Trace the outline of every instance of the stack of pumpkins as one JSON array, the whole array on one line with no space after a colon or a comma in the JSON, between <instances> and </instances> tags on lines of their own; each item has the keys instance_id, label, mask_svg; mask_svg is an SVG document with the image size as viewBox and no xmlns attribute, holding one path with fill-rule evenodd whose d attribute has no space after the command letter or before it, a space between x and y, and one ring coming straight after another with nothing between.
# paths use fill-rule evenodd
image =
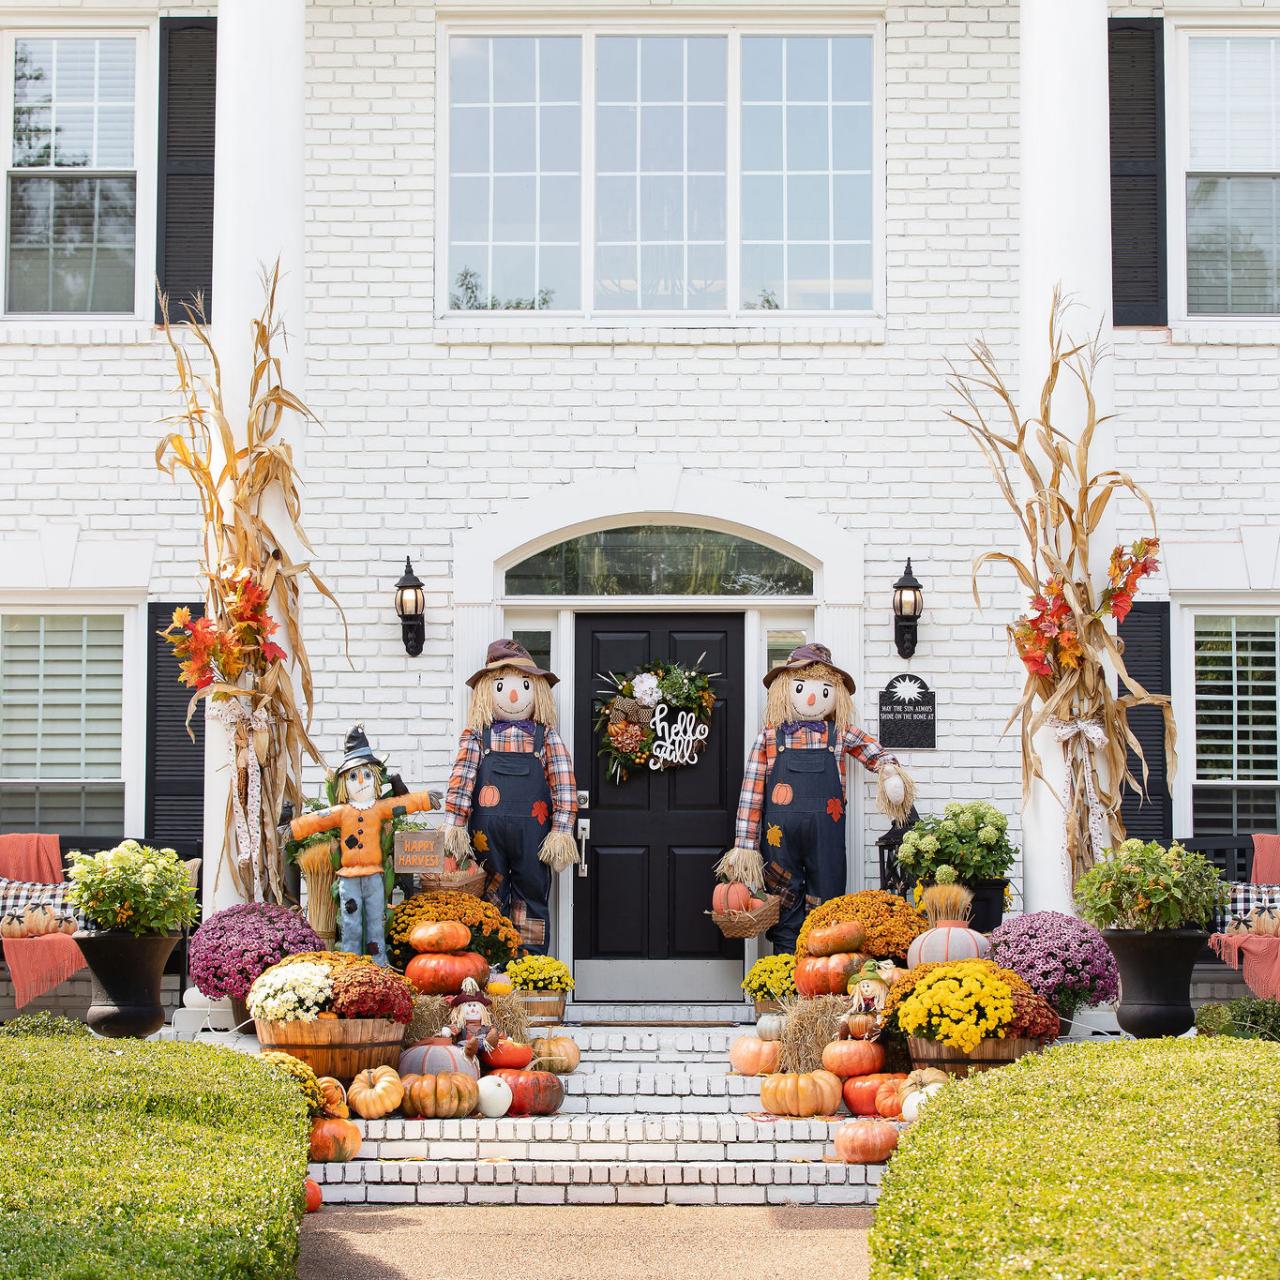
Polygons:
<instances>
[{"instance_id":1,"label":"stack of pumpkins","mask_svg":"<svg viewBox=\"0 0 1280 1280\"><path fill-rule=\"evenodd\" d=\"M469 977L482 986L489 977L489 963L480 953L468 949L471 942L471 932L467 926L457 921L420 921L409 931L408 942L416 953L406 966L405 977L423 995L453 995L462 991L464 981Z\"/></svg>"},{"instance_id":2,"label":"stack of pumpkins","mask_svg":"<svg viewBox=\"0 0 1280 1280\"><path fill-rule=\"evenodd\" d=\"M729 1058L732 1072L740 1075L751 1076L765 1075L779 1071L782 1032L785 1019L783 1014L768 1012L760 1015L757 1020L755 1033L741 1036L730 1045Z\"/></svg>"},{"instance_id":3,"label":"stack of pumpkins","mask_svg":"<svg viewBox=\"0 0 1280 1280\"><path fill-rule=\"evenodd\" d=\"M805 941L804 955L797 955L794 979L798 994L804 997L827 995L843 995L848 991L850 979L861 971L869 956L861 950L866 938L865 926L858 920L839 922L812 930Z\"/></svg>"}]
</instances>

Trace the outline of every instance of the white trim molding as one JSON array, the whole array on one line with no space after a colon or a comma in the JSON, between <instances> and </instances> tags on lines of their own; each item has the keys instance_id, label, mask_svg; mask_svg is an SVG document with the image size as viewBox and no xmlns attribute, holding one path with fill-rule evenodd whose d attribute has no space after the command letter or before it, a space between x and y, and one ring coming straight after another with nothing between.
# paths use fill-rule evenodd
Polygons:
<instances>
[{"instance_id":1,"label":"white trim molding","mask_svg":"<svg viewBox=\"0 0 1280 1280\"><path fill-rule=\"evenodd\" d=\"M1270 525L1243 526L1233 535L1214 541L1204 539L1168 540L1163 545L1167 578L1170 594L1176 597L1213 595L1240 596L1248 592L1280 592L1280 528Z\"/></svg>"},{"instance_id":2,"label":"white trim molding","mask_svg":"<svg viewBox=\"0 0 1280 1280\"><path fill-rule=\"evenodd\" d=\"M25 531L0 537L0 593L68 592L101 601L105 593L121 593L130 597L145 597L150 581L155 548L154 541L84 537L78 524L45 524L38 535Z\"/></svg>"}]
</instances>

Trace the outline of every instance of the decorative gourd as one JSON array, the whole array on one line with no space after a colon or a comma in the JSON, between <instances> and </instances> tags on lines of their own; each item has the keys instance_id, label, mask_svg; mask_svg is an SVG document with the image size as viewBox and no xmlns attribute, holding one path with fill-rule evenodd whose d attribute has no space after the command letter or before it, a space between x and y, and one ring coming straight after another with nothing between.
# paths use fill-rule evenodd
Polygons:
<instances>
[{"instance_id":1,"label":"decorative gourd","mask_svg":"<svg viewBox=\"0 0 1280 1280\"><path fill-rule=\"evenodd\" d=\"M848 1037L854 1039L866 1039L876 1031L878 1024L875 1015L864 1013L854 1013L850 1012L843 1020L848 1032Z\"/></svg>"},{"instance_id":2,"label":"decorative gourd","mask_svg":"<svg viewBox=\"0 0 1280 1280\"><path fill-rule=\"evenodd\" d=\"M360 1117L368 1120L382 1118L399 1107L404 1095L404 1088L398 1073L394 1068L385 1065L364 1070L356 1075L348 1090L347 1103Z\"/></svg>"},{"instance_id":3,"label":"decorative gourd","mask_svg":"<svg viewBox=\"0 0 1280 1280\"><path fill-rule=\"evenodd\" d=\"M564 1090L559 1078L551 1072L534 1070L521 1071L504 1069L492 1073L507 1083L511 1089L512 1101L508 1114L515 1115L546 1115L555 1113L563 1102Z\"/></svg>"},{"instance_id":4,"label":"decorative gourd","mask_svg":"<svg viewBox=\"0 0 1280 1280\"><path fill-rule=\"evenodd\" d=\"M26 908L23 919L26 936L31 937L43 936L57 931L58 927L57 918L51 909L43 904L33 904Z\"/></svg>"},{"instance_id":5,"label":"decorative gourd","mask_svg":"<svg viewBox=\"0 0 1280 1280\"><path fill-rule=\"evenodd\" d=\"M534 1039L532 1043L533 1059L539 1068L559 1075L572 1074L581 1062L581 1051L576 1041L570 1036L549 1036Z\"/></svg>"},{"instance_id":6,"label":"decorative gourd","mask_svg":"<svg viewBox=\"0 0 1280 1280\"><path fill-rule=\"evenodd\" d=\"M346 1119L350 1114L348 1106L346 1090L339 1080L330 1076L318 1077L317 1083L321 1093L325 1115Z\"/></svg>"},{"instance_id":7,"label":"decorative gourd","mask_svg":"<svg viewBox=\"0 0 1280 1280\"><path fill-rule=\"evenodd\" d=\"M332 1117L320 1117L312 1122L309 1143L309 1158L315 1162L345 1162L355 1158L361 1146L362 1136L358 1127L351 1119Z\"/></svg>"},{"instance_id":8,"label":"decorative gourd","mask_svg":"<svg viewBox=\"0 0 1280 1280\"><path fill-rule=\"evenodd\" d=\"M314 1179L307 1177L304 1184L305 1200L305 1209L307 1213L317 1212L323 1204L323 1194L321 1189Z\"/></svg>"},{"instance_id":9,"label":"decorative gourd","mask_svg":"<svg viewBox=\"0 0 1280 1280\"><path fill-rule=\"evenodd\" d=\"M480 1065L476 1059L467 1055L462 1049L450 1043L423 1041L409 1047L401 1053L398 1066L401 1075L428 1075L451 1072L466 1073L477 1079L480 1074Z\"/></svg>"},{"instance_id":10,"label":"decorative gourd","mask_svg":"<svg viewBox=\"0 0 1280 1280\"><path fill-rule=\"evenodd\" d=\"M779 1013L764 1013L757 1018L756 1027L756 1034L760 1039L769 1041L780 1040L785 1023L785 1016Z\"/></svg>"},{"instance_id":11,"label":"decorative gourd","mask_svg":"<svg viewBox=\"0 0 1280 1280\"><path fill-rule=\"evenodd\" d=\"M779 1040L764 1040L756 1036L745 1035L735 1040L730 1048L729 1057L733 1072L746 1076L767 1075L777 1072L780 1064L781 1044Z\"/></svg>"},{"instance_id":12,"label":"decorative gourd","mask_svg":"<svg viewBox=\"0 0 1280 1280\"><path fill-rule=\"evenodd\" d=\"M823 1049L822 1060L823 1068L844 1079L869 1075L882 1071L885 1060L885 1051L882 1045L875 1041L846 1039L830 1042Z\"/></svg>"},{"instance_id":13,"label":"decorative gourd","mask_svg":"<svg viewBox=\"0 0 1280 1280\"><path fill-rule=\"evenodd\" d=\"M766 1076L761 1085L761 1102L764 1109L771 1114L798 1117L832 1114L838 1109L840 1102L840 1079L824 1069L808 1073L779 1073Z\"/></svg>"},{"instance_id":14,"label":"decorative gourd","mask_svg":"<svg viewBox=\"0 0 1280 1280\"><path fill-rule=\"evenodd\" d=\"M749 887L741 882L718 883L713 890L712 909L717 913L748 910L753 896Z\"/></svg>"},{"instance_id":15,"label":"decorative gourd","mask_svg":"<svg viewBox=\"0 0 1280 1280\"><path fill-rule=\"evenodd\" d=\"M859 952L844 952L820 956L806 956L797 960L794 977L797 992L804 997L832 994L846 994L849 978L860 971L867 957Z\"/></svg>"},{"instance_id":16,"label":"decorative gourd","mask_svg":"<svg viewBox=\"0 0 1280 1280\"><path fill-rule=\"evenodd\" d=\"M911 1093L922 1089L931 1084L943 1084L948 1083L951 1077L945 1072L937 1068L918 1068L908 1074L899 1089L900 1096L904 1098Z\"/></svg>"},{"instance_id":17,"label":"decorative gourd","mask_svg":"<svg viewBox=\"0 0 1280 1280\"><path fill-rule=\"evenodd\" d=\"M886 1119L897 1119L901 1117L902 1110L899 1092L900 1082L893 1080L886 1080L881 1083L875 1095L875 1106L876 1114Z\"/></svg>"},{"instance_id":18,"label":"decorative gourd","mask_svg":"<svg viewBox=\"0 0 1280 1280\"><path fill-rule=\"evenodd\" d=\"M74 934L78 930L78 926L75 916L69 913L62 913L57 916L58 931L69 936Z\"/></svg>"},{"instance_id":19,"label":"decorative gourd","mask_svg":"<svg viewBox=\"0 0 1280 1280\"><path fill-rule=\"evenodd\" d=\"M881 1072L852 1078L845 1080L842 1092L844 1101L849 1110L855 1115L874 1116L878 1114L876 1108L876 1098L880 1085L887 1081L900 1081L906 1077L901 1073L885 1073Z\"/></svg>"},{"instance_id":20,"label":"decorative gourd","mask_svg":"<svg viewBox=\"0 0 1280 1280\"><path fill-rule=\"evenodd\" d=\"M496 1075L490 1075L483 1078L478 1082L479 1108L482 1115L487 1118L499 1118L507 1114L512 1104L513 1096L511 1088L505 1080Z\"/></svg>"},{"instance_id":21,"label":"decorative gourd","mask_svg":"<svg viewBox=\"0 0 1280 1280\"><path fill-rule=\"evenodd\" d=\"M839 922L812 930L806 940L805 951L808 956L825 956L848 952L857 952L861 950L866 938L866 929L862 922L855 920Z\"/></svg>"},{"instance_id":22,"label":"decorative gourd","mask_svg":"<svg viewBox=\"0 0 1280 1280\"><path fill-rule=\"evenodd\" d=\"M471 930L459 921L441 921L420 921L410 929L407 939L414 951L420 953L437 953L460 952L469 947L471 942Z\"/></svg>"},{"instance_id":23,"label":"decorative gourd","mask_svg":"<svg viewBox=\"0 0 1280 1280\"><path fill-rule=\"evenodd\" d=\"M481 787L477 794L477 804L483 808L492 808L497 806L501 799L499 788L491 783Z\"/></svg>"},{"instance_id":24,"label":"decorative gourd","mask_svg":"<svg viewBox=\"0 0 1280 1280\"><path fill-rule=\"evenodd\" d=\"M793 799L793 788L789 783L779 782L773 786L771 794L772 802L777 805L783 806L791 804Z\"/></svg>"},{"instance_id":25,"label":"decorative gourd","mask_svg":"<svg viewBox=\"0 0 1280 1280\"><path fill-rule=\"evenodd\" d=\"M991 949L988 937L959 920L939 920L937 925L916 937L909 945L907 956L907 967L911 970L921 964L959 961L986 957Z\"/></svg>"},{"instance_id":26,"label":"decorative gourd","mask_svg":"<svg viewBox=\"0 0 1280 1280\"><path fill-rule=\"evenodd\" d=\"M506 1068L521 1069L529 1066L535 1055L534 1045L507 1039L503 1036L494 1047L482 1050L486 1066L492 1069Z\"/></svg>"},{"instance_id":27,"label":"decorative gourd","mask_svg":"<svg viewBox=\"0 0 1280 1280\"><path fill-rule=\"evenodd\" d=\"M899 1134L896 1126L884 1120L857 1119L845 1122L837 1128L835 1135L836 1155L846 1163L884 1163L897 1147Z\"/></svg>"},{"instance_id":28,"label":"decorative gourd","mask_svg":"<svg viewBox=\"0 0 1280 1280\"><path fill-rule=\"evenodd\" d=\"M919 1112L924 1105L944 1087L941 1083L930 1083L922 1088L911 1092L901 1103L901 1117L904 1121L913 1122L919 1118Z\"/></svg>"},{"instance_id":29,"label":"decorative gourd","mask_svg":"<svg viewBox=\"0 0 1280 1280\"><path fill-rule=\"evenodd\" d=\"M459 1119L467 1116L477 1109L479 1101L479 1083L473 1075L461 1072L445 1072L429 1075L411 1075L401 1079L404 1087L401 1109L405 1117L431 1119Z\"/></svg>"},{"instance_id":30,"label":"decorative gourd","mask_svg":"<svg viewBox=\"0 0 1280 1280\"><path fill-rule=\"evenodd\" d=\"M26 936L26 929L23 919L16 914L8 913L0 921L0 937L9 938L22 938Z\"/></svg>"},{"instance_id":31,"label":"decorative gourd","mask_svg":"<svg viewBox=\"0 0 1280 1280\"><path fill-rule=\"evenodd\" d=\"M490 978L485 988L485 992L490 996L507 995L513 993L514 985L512 981L505 977Z\"/></svg>"},{"instance_id":32,"label":"decorative gourd","mask_svg":"<svg viewBox=\"0 0 1280 1280\"><path fill-rule=\"evenodd\" d=\"M489 970L488 961L479 953L468 951L453 954L423 953L414 956L406 966L405 977L420 993L428 995L447 995L461 992L464 980L469 977L481 985L487 981Z\"/></svg>"}]
</instances>

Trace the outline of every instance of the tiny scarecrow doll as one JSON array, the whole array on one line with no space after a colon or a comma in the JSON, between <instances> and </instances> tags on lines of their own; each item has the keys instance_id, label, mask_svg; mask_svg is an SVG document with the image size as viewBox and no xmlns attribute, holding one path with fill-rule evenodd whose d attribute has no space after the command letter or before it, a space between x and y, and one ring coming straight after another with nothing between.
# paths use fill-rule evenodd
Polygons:
<instances>
[{"instance_id":1,"label":"tiny scarecrow doll","mask_svg":"<svg viewBox=\"0 0 1280 1280\"><path fill-rule=\"evenodd\" d=\"M335 804L327 809L302 815L291 822L289 832L295 841L323 831L337 830L340 858L337 870L339 915L339 951L368 955L381 965L386 966L385 929L386 904L392 883L391 865L384 860L383 826L393 818L437 808L438 798L425 792L382 796L387 782L385 763L378 759L370 746L363 725L356 725L346 736L344 758L335 773L332 791Z\"/></svg>"},{"instance_id":2,"label":"tiny scarecrow doll","mask_svg":"<svg viewBox=\"0 0 1280 1280\"><path fill-rule=\"evenodd\" d=\"M576 811L576 783L569 751L555 728L555 708L550 690L559 678L537 666L524 647L509 638L490 643L485 665L466 681L473 691L447 793L446 853L463 863L473 852L487 873L485 897L513 922L525 948L536 954L547 954L550 877L578 860L573 828Z\"/></svg>"},{"instance_id":3,"label":"tiny scarecrow doll","mask_svg":"<svg viewBox=\"0 0 1280 1280\"><path fill-rule=\"evenodd\" d=\"M441 1029L440 1037L447 1038L460 1047L468 1057L476 1057L480 1050L490 1050L496 1046L500 1037L497 1027L493 1025L489 997L481 991L474 978L465 978L461 992L447 998L446 1002L452 1010L447 1027Z\"/></svg>"},{"instance_id":4,"label":"tiny scarecrow doll","mask_svg":"<svg viewBox=\"0 0 1280 1280\"><path fill-rule=\"evenodd\" d=\"M909 777L875 740L854 726L853 678L833 663L829 648L812 642L799 647L763 678L768 692L764 725L747 760L737 814L734 846L715 868L722 879L741 881L782 897L780 919L767 935L780 951L793 951L806 912L844 892L846 879L845 802L845 758L851 756L878 776L877 806L894 821L904 821L910 812L914 789ZM762 829L766 860L759 851Z\"/></svg>"}]
</instances>

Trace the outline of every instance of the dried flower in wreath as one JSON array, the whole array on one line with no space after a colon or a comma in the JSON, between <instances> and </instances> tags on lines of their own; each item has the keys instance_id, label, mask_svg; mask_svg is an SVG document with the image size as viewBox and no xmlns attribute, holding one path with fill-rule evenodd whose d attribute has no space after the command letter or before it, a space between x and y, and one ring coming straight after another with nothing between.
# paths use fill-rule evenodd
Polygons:
<instances>
[{"instance_id":1,"label":"dried flower in wreath","mask_svg":"<svg viewBox=\"0 0 1280 1280\"><path fill-rule=\"evenodd\" d=\"M973 569L973 594L979 606L977 575L988 561L1008 563L1032 598L1030 609L1007 629L1027 672L1023 693L1008 722L1021 721L1023 797L1028 797L1036 777L1047 782L1034 736L1049 727L1061 742L1067 766L1064 845L1073 884L1106 847L1125 839L1119 804L1125 786L1145 796L1149 769L1140 743L1128 726L1128 712L1135 706L1157 706L1162 710L1169 775L1176 769L1176 733L1169 697L1148 692L1126 669L1121 642L1107 629L1106 619L1124 620L1140 581L1158 568L1154 507L1147 493L1127 474L1117 470L1091 471L1089 455L1095 432L1108 418L1099 414L1092 383L1102 354L1098 339L1073 344L1065 337L1063 324L1069 303L1055 290L1049 323L1049 369L1040 394L1038 417L1022 417L987 345L978 342L970 349L978 372L952 371L951 386L967 408L948 415L967 429L991 468L999 490L1014 513L1027 543L1024 559L996 549L979 556ZM1152 534L1111 550L1106 587L1096 593L1091 568L1091 541L1116 493L1128 492L1146 508ZM1064 375L1078 382L1084 400L1084 421L1075 440L1053 424L1054 391ZM978 399L991 394L1009 420L1008 435L995 429ZM1125 692L1118 697L1112 690L1108 669L1116 672ZM1141 765L1141 781L1128 768L1130 749Z\"/></svg>"}]
</instances>

